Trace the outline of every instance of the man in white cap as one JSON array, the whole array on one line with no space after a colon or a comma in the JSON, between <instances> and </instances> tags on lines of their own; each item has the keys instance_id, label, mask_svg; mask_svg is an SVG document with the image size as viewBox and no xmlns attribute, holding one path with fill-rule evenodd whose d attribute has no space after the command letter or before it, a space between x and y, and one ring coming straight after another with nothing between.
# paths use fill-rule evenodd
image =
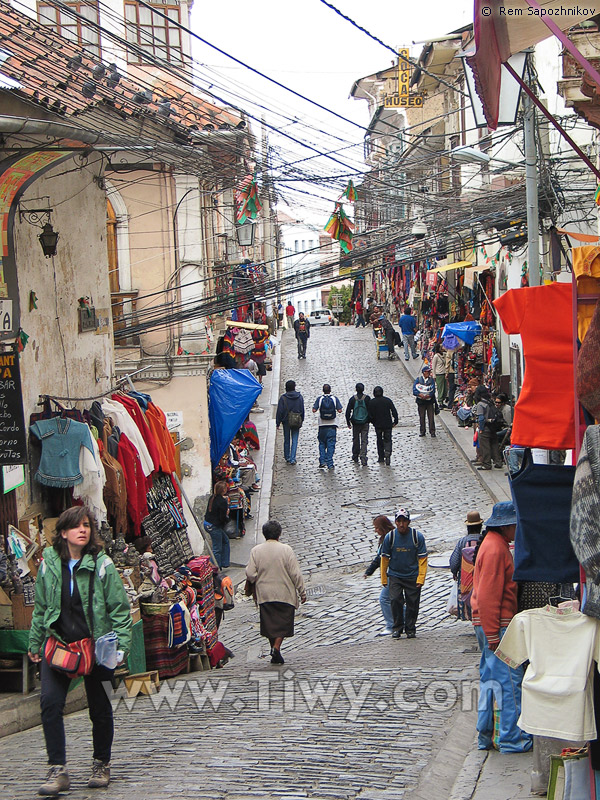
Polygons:
<instances>
[{"instance_id":1,"label":"man in white cap","mask_svg":"<svg viewBox=\"0 0 600 800\"><path fill-rule=\"evenodd\" d=\"M387 534L381 547L381 576L383 585L389 585L389 591L392 614L394 619L392 638L399 639L404 631L409 639L416 638L416 621L418 616L421 590L424 583L427 567L427 550L423 534L410 526L410 512L405 508L399 508L395 517L395 529Z\"/></svg>"},{"instance_id":2,"label":"man in white cap","mask_svg":"<svg viewBox=\"0 0 600 800\"><path fill-rule=\"evenodd\" d=\"M413 394L416 398L416 402L418 409L420 424L420 437L426 436L426 416L428 423L431 437L436 437L434 413L435 415L435 395L436 387L435 382L431 374L431 367L426 364L422 368L421 373L415 380L413 384Z\"/></svg>"}]
</instances>

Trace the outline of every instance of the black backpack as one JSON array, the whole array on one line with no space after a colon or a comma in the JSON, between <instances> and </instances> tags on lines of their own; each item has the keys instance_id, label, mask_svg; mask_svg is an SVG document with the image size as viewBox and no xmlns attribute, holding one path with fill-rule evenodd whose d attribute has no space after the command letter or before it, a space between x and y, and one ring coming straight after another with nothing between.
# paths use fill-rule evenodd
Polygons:
<instances>
[{"instance_id":1,"label":"black backpack","mask_svg":"<svg viewBox=\"0 0 600 800\"><path fill-rule=\"evenodd\" d=\"M336 418L336 405L334 397L327 393L320 398L319 409L321 419L326 420L332 420Z\"/></svg>"},{"instance_id":2,"label":"black backpack","mask_svg":"<svg viewBox=\"0 0 600 800\"><path fill-rule=\"evenodd\" d=\"M493 433L497 433L501 430L506 427L506 422L502 413L501 409L496 406L493 402L488 403L485 418L485 427Z\"/></svg>"}]
</instances>

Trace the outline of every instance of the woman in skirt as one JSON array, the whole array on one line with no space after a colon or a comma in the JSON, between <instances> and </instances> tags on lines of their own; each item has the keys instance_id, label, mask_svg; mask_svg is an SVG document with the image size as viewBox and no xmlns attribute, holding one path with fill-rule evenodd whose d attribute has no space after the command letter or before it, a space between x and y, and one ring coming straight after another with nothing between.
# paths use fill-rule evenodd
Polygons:
<instances>
[{"instance_id":1,"label":"woman in skirt","mask_svg":"<svg viewBox=\"0 0 600 800\"><path fill-rule=\"evenodd\" d=\"M281 525L276 520L270 520L263 525L262 532L266 541L251 550L249 562L246 568L246 577L254 586L256 600L260 613L260 634L269 639L271 647L271 663L280 665L285 663L280 651L283 639L294 635L294 618L296 608L307 600L303 579L297 559L291 547L279 541L282 531Z\"/></svg>"}]
</instances>

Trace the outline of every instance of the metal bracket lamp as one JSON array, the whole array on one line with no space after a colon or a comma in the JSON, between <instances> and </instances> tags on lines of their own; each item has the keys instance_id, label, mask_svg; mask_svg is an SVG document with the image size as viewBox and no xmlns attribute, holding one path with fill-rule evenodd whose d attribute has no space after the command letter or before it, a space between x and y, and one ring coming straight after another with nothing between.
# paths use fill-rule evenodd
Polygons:
<instances>
[{"instance_id":1,"label":"metal bracket lamp","mask_svg":"<svg viewBox=\"0 0 600 800\"><path fill-rule=\"evenodd\" d=\"M255 223L249 220L241 224L236 224L236 235L240 247L250 247L254 244Z\"/></svg>"},{"instance_id":2,"label":"metal bracket lamp","mask_svg":"<svg viewBox=\"0 0 600 800\"><path fill-rule=\"evenodd\" d=\"M42 230L38 237L45 257L49 258L56 255L57 243L59 236L58 232L54 231L53 227L50 221L52 209L47 208L43 209L19 209L19 216L20 220L24 220L29 224L35 226L42 225Z\"/></svg>"}]
</instances>

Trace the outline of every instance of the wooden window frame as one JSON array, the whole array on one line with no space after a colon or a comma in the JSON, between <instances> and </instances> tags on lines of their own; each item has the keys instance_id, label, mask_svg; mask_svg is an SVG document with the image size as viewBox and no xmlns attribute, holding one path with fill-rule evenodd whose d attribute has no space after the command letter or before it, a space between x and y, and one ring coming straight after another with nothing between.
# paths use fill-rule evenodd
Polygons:
<instances>
[{"instance_id":1,"label":"wooden window frame","mask_svg":"<svg viewBox=\"0 0 600 800\"><path fill-rule=\"evenodd\" d=\"M52 29L58 34L72 43L76 43L87 52L100 60L101 57L100 29L94 27L91 23L95 22L99 27L100 23L100 13L98 0L65 0L66 10L43 0L37 0L37 17L40 24ZM68 26L61 22L60 14L68 13L69 9L84 17L82 12L83 8L95 10L95 20L90 20L88 26L80 17L72 16L73 23ZM65 29L73 29L77 29L77 40L65 34ZM93 31L99 40L95 43L90 42L87 32ZM54 15L54 22L48 22L48 11ZM40 7L45 7L44 13L40 14Z\"/></svg>"},{"instance_id":2,"label":"wooden window frame","mask_svg":"<svg viewBox=\"0 0 600 800\"><path fill-rule=\"evenodd\" d=\"M135 50L128 47L127 54L127 62L133 64L141 64L145 63L143 56L136 52L140 49L151 57L162 58L170 63L182 64L183 60L182 30L163 17L150 12L150 24L140 24L140 9L147 10L146 7L142 7L134 0L124 0L124 15L127 43L135 46ZM181 23L181 6L177 3L156 4L156 10L161 12L168 17L170 11L177 13L177 22ZM164 28L165 36L163 42L156 36L154 30L159 28ZM128 19L128 9L133 9L135 13L135 21ZM177 44L173 45L169 39L174 32L177 36Z\"/></svg>"}]
</instances>

